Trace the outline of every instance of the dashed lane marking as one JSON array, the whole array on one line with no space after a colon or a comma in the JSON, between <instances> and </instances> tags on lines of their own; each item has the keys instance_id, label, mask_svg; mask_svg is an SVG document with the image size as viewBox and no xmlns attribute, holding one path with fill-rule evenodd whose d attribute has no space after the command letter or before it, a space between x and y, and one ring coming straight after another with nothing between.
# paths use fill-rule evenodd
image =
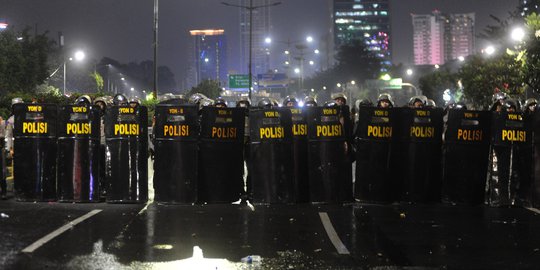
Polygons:
<instances>
[{"instance_id":1,"label":"dashed lane marking","mask_svg":"<svg viewBox=\"0 0 540 270\"><path fill-rule=\"evenodd\" d=\"M337 233L334 228L328 215L326 212L319 212L319 215L325 230L329 238L339 254L347 255L350 254L350 253L337 234Z\"/></svg>"},{"instance_id":2,"label":"dashed lane marking","mask_svg":"<svg viewBox=\"0 0 540 270\"><path fill-rule=\"evenodd\" d=\"M21 251L24 253L31 253L33 252L40 247L66 231L72 228L76 225L97 214L103 210L97 209L95 209L84 215L68 223L38 240Z\"/></svg>"},{"instance_id":3,"label":"dashed lane marking","mask_svg":"<svg viewBox=\"0 0 540 270\"><path fill-rule=\"evenodd\" d=\"M527 209L538 214L540 214L540 210L535 208L530 207L526 207L526 209Z\"/></svg>"}]
</instances>

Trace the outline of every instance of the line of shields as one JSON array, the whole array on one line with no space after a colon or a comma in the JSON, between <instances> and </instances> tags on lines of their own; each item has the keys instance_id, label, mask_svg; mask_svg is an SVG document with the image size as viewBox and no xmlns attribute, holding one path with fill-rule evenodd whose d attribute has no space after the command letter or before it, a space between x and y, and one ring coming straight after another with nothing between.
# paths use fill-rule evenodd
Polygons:
<instances>
[{"instance_id":1,"label":"line of shields","mask_svg":"<svg viewBox=\"0 0 540 270\"><path fill-rule=\"evenodd\" d=\"M486 203L493 206L526 205L538 205L540 177L540 160L536 155L540 153L537 145L540 140L533 127L538 127L539 116L516 113L481 111L426 109L395 108L391 109L369 108L361 108L355 136L356 140L356 166L355 199L359 201L388 203L397 201L426 203L441 201L454 204L477 204Z\"/></svg>"},{"instance_id":2,"label":"line of shields","mask_svg":"<svg viewBox=\"0 0 540 270\"><path fill-rule=\"evenodd\" d=\"M533 127L540 127L540 117L515 113L456 110L395 108L387 109L361 107L356 128L353 135L348 107L278 108L252 108L249 112L242 108L221 108L171 104L160 104L155 107L154 146L154 179L155 201L180 204L233 202L243 197L260 204L285 203L336 203L360 201L385 203L399 201L412 202L487 203L493 206L523 204L539 205L540 183L540 150L537 143L540 139ZM148 199L148 115L145 106L114 106L107 108L104 118L94 106L38 104L17 104L12 108L15 116L14 137L14 175L16 200L23 201L96 202L105 200L111 203L145 203ZM353 188L351 164L356 159L355 183ZM102 132L105 136L105 144L99 142Z\"/></svg>"}]
</instances>

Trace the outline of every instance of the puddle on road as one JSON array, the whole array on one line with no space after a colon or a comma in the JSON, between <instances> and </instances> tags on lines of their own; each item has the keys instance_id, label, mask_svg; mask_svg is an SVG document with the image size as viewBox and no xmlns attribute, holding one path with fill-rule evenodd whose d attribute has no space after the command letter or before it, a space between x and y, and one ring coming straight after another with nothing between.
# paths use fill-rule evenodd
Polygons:
<instances>
[{"instance_id":1,"label":"puddle on road","mask_svg":"<svg viewBox=\"0 0 540 270\"><path fill-rule=\"evenodd\" d=\"M65 265L69 269L167 269L207 269L216 270L239 269L338 269L354 269L350 267L328 265L325 261L308 256L298 251L278 251L276 258L262 258L261 262L249 263L233 262L226 259L216 258L204 258L202 250L198 247L194 247L193 257L180 260L164 262L143 262L135 261L127 265L120 263L118 259L115 255L109 253L103 252L103 242L100 240L94 244L93 252L91 254L80 256L74 258Z\"/></svg>"}]
</instances>

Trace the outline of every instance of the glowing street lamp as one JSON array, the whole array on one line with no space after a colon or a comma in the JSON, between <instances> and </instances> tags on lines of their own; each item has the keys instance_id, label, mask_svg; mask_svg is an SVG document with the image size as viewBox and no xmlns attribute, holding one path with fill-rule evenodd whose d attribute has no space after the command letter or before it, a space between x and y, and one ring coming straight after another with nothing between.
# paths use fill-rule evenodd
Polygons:
<instances>
[{"instance_id":1,"label":"glowing street lamp","mask_svg":"<svg viewBox=\"0 0 540 270\"><path fill-rule=\"evenodd\" d=\"M489 55L493 55L491 54L495 53L495 47L491 45L490 45L484 49L484 52Z\"/></svg>"},{"instance_id":2,"label":"glowing street lamp","mask_svg":"<svg viewBox=\"0 0 540 270\"><path fill-rule=\"evenodd\" d=\"M409 68L409 69L406 70L406 74L409 76L413 75L413 70Z\"/></svg>"},{"instance_id":3,"label":"glowing street lamp","mask_svg":"<svg viewBox=\"0 0 540 270\"><path fill-rule=\"evenodd\" d=\"M524 32L523 28L517 27L512 30L511 35L512 40L519 42L523 41L523 40L525 36L525 30Z\"/></svg>"}]
</instances>

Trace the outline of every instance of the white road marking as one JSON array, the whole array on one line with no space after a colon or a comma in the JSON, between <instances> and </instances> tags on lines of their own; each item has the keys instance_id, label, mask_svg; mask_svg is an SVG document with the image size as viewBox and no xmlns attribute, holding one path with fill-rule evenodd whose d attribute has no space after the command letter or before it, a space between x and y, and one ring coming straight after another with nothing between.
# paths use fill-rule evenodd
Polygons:
<instances>
[{"instance_id":1,"label":"white road marking","mask_svg":"<svg viewBox=\"0 0 540 270\"><path fill-rule=\"evenodd\" d=\"M324 227L327 234L329 238L339 254L346 254L344 255L350 254L350 253L337 234L333 226L327 213L325 212L319 212L319 215Z\"/></svg>"},{"instance_id":2,"label":"white road marking","mask_svg":"<svg viewBox=\"0 0 540 270\"><path fill-rule=\"evenodd\" d=\"M74 227L74 226L95 215L102 211L103 210L97 209L95 209L84 215L68 223L38 240L21 251L24 253L31 253L33 252L40 247L61 234L70 229Z\"/></svg>"},{"instance_id":3,"label":"white road marking","mask_svg":"<svg viewBox=\"0 0 540 270\"><path fill-rule=\"evenodd\" d=\"M526 209L527 209L538 214L540 214L540 210L535 208L530 207L526 207Z\"/></svg>"}]
</instances>

